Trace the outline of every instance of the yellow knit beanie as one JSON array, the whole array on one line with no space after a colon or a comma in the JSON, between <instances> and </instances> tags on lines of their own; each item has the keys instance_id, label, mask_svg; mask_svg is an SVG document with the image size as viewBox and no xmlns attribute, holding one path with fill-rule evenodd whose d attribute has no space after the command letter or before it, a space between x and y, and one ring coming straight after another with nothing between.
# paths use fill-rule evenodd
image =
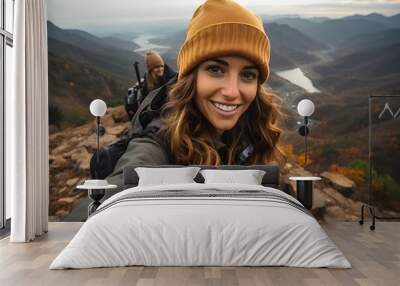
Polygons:
<instances>
[{"instance_id":1,"label":"yellow knit beanie","mask_svg":"<svg viewBox=\"0 0 400 286\"><path fill-rule=\"evenodd\" d=\"M164 62L160 54L155 51L148 51L145 55L145 61L147 68L147 69L150 73L154 68L156 68L157 66L164 65Z\"/></svg>"},{"instance_id":2,"label":"yellow knit beanie","mask_svg":"<svg viewBox=\"0 0 400 286\"><path fill-rule=\"evenodd\" d=\"M177 61L180 78L187 74L194 68L206 60L217 57L236 55L244 57L256 64L260 72L260 81L263 82L268 78L269 72L270 46L269 40L264 30L262 20L249 10L235 2L230 0L208 0L196 9L188 26L186 38L179 52Z\"/></svg>"}]
</instances>

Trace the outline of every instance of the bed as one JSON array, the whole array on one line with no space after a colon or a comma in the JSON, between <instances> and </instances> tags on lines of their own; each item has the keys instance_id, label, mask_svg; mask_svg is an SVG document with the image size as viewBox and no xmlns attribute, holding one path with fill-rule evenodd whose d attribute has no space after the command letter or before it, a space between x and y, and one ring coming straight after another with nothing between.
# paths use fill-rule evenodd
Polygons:
<instances>
[{"instance_id":1,"label":"bed","mask_svg":"<svg viewBox=\"0 0 400 286\"><path fill-rule=\"evenodd\" d=\"M350 264L312 215L293 197L279 190L279 169L275 166L221 166L217 169L232 170L263 170L261 184L237 183L233 177L233 183L204 182L204 175L199 172L191 183L139 185L138 166L131 166L124 169L124 179L125 189L104 201L97 210L84 224L72 240L52 262L50 269L109 267L137 265L152 266L276 266L350 268ZM208 166L198 166L202 171L217 168ZM183 166L173 166L177 169Z\"/></svg>"}]
</instances>

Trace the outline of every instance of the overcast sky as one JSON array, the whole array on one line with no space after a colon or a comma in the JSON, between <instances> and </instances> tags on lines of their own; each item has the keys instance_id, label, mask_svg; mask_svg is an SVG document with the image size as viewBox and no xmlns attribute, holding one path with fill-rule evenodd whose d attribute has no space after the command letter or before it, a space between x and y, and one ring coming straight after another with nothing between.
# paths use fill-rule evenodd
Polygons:
<instances>
[{"instance_id":1,"label":"overcast sky","mask_svg":"<svg viewBox=\"0 0 400 286\"><path fill-rule=\"evenodd\" d=\"M82 28L91 27L99 25L119 25L136 21L154 21L166 19L189 19L197 6L204 2L203 0L87 0L48 0L48 19L63 28ZM388 16L400 13L400 0L284 0L236 0L252 10L259 15L298 15L306 17L321 16L336 18L348 15L359 14L368 14L373 12L377 12Z\"/></svg>"}]
</instances>

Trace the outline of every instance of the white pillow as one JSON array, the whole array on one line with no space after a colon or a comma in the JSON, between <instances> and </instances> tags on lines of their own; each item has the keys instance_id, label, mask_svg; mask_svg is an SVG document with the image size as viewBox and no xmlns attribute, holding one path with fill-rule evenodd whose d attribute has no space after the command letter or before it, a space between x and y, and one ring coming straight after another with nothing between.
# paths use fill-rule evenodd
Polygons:
<instances>
[{"instance_id":1,"label":"white pillow","mask_svg":"<svg viewBox=\"0 0 400 286\"><path fill-rule=\"evenodd\" d=\"M200 170L201 175L205 178L205 183L231 183L242 184L257 185L261 185L264 176L266 172L261 170L222 170L210 169Z\"/></svg>"},{"instance_id":2,"label":"white pillow","mask_svg":"<svg viewBox=\"0 0 400 286\"><path fill-rule=\"evenodd\" d=\"M139 179L138 186L155 185L174 184L195 183L194 179L201 168L197 167L189 167L167 168L154 168L138 167L134 169L138 175Z\"/></svg>"}]
</instances>

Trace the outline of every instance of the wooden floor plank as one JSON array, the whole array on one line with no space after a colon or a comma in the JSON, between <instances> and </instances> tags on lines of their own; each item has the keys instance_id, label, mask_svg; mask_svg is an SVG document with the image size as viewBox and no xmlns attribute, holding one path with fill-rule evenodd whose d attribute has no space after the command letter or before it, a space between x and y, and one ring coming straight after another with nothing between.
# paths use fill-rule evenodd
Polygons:
<instances>
[{"instance_id":1,"label":"wooden floor plank","mask_svg":"<svg viewBox=\"0 0 400 286\"><path fill-rule=\"evenodd\" d=\"M353 269L318 269L279 267L145 267L141 266L74 270L62 270L52 271L48 269L51 262L66 245L81 227L81 223L49 223L49 233L31 243L10 243L8 238L0 240L0 286L37 285L62 286L91 285L179 286L183 285L204 286L225 285L234 286L297 285L301 286L338 285L384 286L399 285L398 273L400 273L400 222L379 222L375 231L370 231L368 225L360 226L356 223L337 222L322 225L329 236L338 246L352 264Z\"/></svg>"}]
</instances>

